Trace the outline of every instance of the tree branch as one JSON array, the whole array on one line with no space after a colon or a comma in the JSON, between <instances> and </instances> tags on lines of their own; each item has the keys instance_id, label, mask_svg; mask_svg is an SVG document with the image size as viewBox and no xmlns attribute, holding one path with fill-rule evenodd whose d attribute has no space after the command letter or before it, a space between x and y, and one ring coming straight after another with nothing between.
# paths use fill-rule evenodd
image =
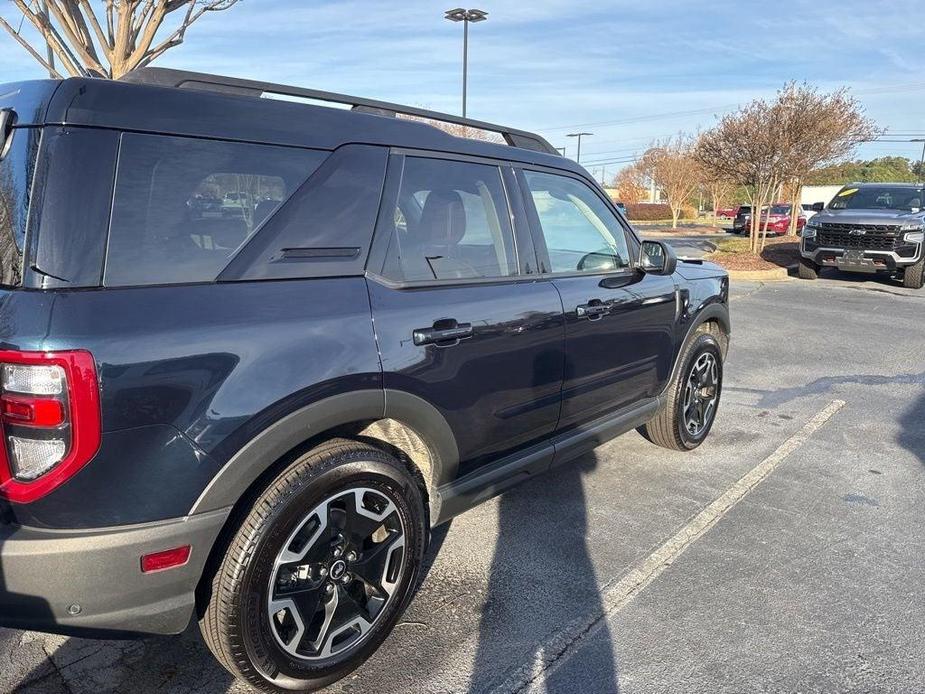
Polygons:
<instances>
[{"instance_id":1,"label":"tree branch","mask_svg":"<svg viewBox=\"0 0 925 694\"><path fill-rule=\"evenodd\" d=\"M48 71L50 76L60 80L63 76L49 64L47 60L42 56L17 32L13 28L6 20L0 17L0 24L21 46L27 50L34 59Z\"/></svg>"},{"instance_id":2,"label":"tree branch","mask_svg":"<svg viewBox=\"0 0 925 694\"><path fill-rule=\"evenodd\" d=\"M106 57L107 61L111 60L112 50L112 46L102 28L89 0L79 0L80 5L86 18L89 22L94 32L103 52Z\"/></svg>"}]
</instances>

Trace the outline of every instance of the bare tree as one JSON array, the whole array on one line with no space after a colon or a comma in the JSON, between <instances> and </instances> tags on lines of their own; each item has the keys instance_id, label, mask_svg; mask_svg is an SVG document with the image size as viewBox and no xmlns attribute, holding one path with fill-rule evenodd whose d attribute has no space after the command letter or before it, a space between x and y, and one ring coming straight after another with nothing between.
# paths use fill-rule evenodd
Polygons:
<instances>
[{"instance_id":1,"label":"bare tree","mask_svg":"<svg viewBox=\"0 0 925 694\"><path fill-rule=\"evenodd\" d=\"M780 154L772 131L773 117L770 104L762 100L755 100L734 113L725 115L714 128L701 135L696 148L696 155L710 178L728 179L744 187L752 210L751 247L753 252L758 252L758 225L760 221L760 211L776 189L780 175Z\"/></svg>"},{"instance_id":2,"label":"bare tree","mask_svg":"<svg viewBox=\"0 0 925 694\"><path fill-rule=\"evenodd\" d=\"M89 0L48 0L39 4L31 0L10 0L39 35L28 37L0 16L0 25L53 77L89 75L117 79L131 70L146 66L169 50L183 42L188 28L206 13L226 10L240 0L104 0L94 3ZM41 53L47 47L47 56Z\"/></svg>"},{"instance_id":3,"label":"bare tree","mask_svg":"<svg viewBox=\"0 0 925 694\"><path fill-rule=\"evenodd\" d=\"M815 167L838 160L848 155L859 142L872 138L877 132L873 122L864 117L860 106L842 90L826 95L807 86L790 83L781 88L774 101L754 100L736 112L724 116L715 127L701 136L696 149L696 156L710 176L727 178L744 187L747 192L752 210L751 245L753 252L759 252L765 243L761 227L763 207L771 203L782 184L800 180ZM792 214L792 225L798 215Z\"/></svg>"},{"instance_id":4,"label":"bare tree","mask_svg":"<svg viewBox=\"0 0 925 694\"><path fill-rule=\"evenodd\" d=\"M645 152L640 160L640 167L664 193L672 214L673 228L677 228L682 206L687 203L703 179L703 171L698 160L694 155L694 140L688 136L680 134L660 143L656 143Z\"/></svg>"},{"instance_id":5,"label":"bare tree","mask_svg":"<svg viewBox=\"0 0 925 694\"><path fill-rule=\"evenodd\" d=\"M737 187L735 183L728 178L720 177L707 177L705 184L706 189L711 201L713 221L714 226L717 222L719 209L730 201Z\"/></svg>"},{"instance_id":6,"label":"bare tree","mask_svg":"<svg viewBox=\"0 0 925 694\"><path fill-rule=\"evenodd\" d=\"M641 202L645 196L647 191L647 176L638 162L622 169L615 177L613 182L613 186L616 190L619 201L628 204L636 204Z\"/></svg>"},{"instance_id":7,"label":"bare tree","mask_svg":"<svg viewBox=\"0 0 925 694\"><path fill-rule=\"evenodd\" d=\"M860 104L843 88L827 94L805 84L798 85L791 82L780 91L777 98L783 121L780 125L781 146L787 150L783 160L783 178L793 192L789 235L796 235L799 207L799 199L803 181L814 169L832 164L849 156L860 142L872 139L882 132L866 117Z\"/></svg>"}]
</instances>

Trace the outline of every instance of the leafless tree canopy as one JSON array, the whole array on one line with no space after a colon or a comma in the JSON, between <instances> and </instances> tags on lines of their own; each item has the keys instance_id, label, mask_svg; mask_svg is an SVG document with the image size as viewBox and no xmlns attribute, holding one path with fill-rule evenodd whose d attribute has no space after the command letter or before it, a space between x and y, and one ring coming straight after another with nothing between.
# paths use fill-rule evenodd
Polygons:
<instances>
[{"instance_id":1,"label":"leafless tree canopy","mask_svg":"<svg viewBox=\"0 0 925 694\"><path fill-rule=\"evenodd\" d=\"M170 49L181 44L189 27L206 13L224 10L236 4L239 0L59 0L40 2L35 0L10 0L23 15L23 19L38 33L30 37L0 17L0 25L40 64L54 77L88 75L117 79L131 70L146 66ZM55 58L52 62L46 55L46 43Z\"/></svg>"},{"instance_id":2,"label":"leafless tree canopy","mask_svg":"<svg viewBox=\"0 0 925 694\"><path fill-rule=\"evenodd\" d=\"M616 176L613 182L613 186L616 190L619 201L628 204L636 204L641 202L645 196L647 185L647 176L638 162L622 169Z\"/></svg>"},{"instance_id":3,"label":"leafless tree canopy","mask_svg":"<svg viewBox=\"0 0 925 694\"><path fill-rule=\"evenodd\" d=\"M723 117L715 127L701 136L694 152L709 177L730 180L748 190L752 209L756 212L773 201L774 196L783 184L793 185L816 167L832 163L848 156L860 142L871 139L878 132L873 122L864 115L860 104L843 89L827 94L808 86L789 83L780 90L773 101L754 100L736 112ZM760 247L760 214L752 214L752 247L756 252Z\"/></svg>"},{"instance_id":4,"label":"leafless tree canopy","mask_svg":"<svg viewBox=\"0 0 925 694\"><path fill-rule=\"evenodd\" d=\"M640 161L640 166L664 193L672 213L673 227L676 229L682 206L686 204L703 180L703 174L700 162L694 155L694 141L690 136L680 135L655 144L646 151Z\"/></svg>"}]
</instances>

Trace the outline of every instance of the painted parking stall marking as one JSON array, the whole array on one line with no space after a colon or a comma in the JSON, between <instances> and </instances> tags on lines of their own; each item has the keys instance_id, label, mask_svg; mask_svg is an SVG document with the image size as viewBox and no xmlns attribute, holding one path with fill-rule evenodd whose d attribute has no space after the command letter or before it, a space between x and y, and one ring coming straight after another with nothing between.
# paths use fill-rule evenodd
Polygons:
<instances>
[{"instance_id":1,"label":"painted parking stall marking","mask_svg":"<svg viewBox=\"0 0 925 694\"><path fill-rule=\"evenodd\" d=\"M573 621L559 632L553 634L536 650L537 656L529 662L511 672L506 679L491 690L495 693L523 691L552 672L580 647L581 641L594 633L607 617L619 611L674 563L687 548L711 529L739 502L764 480L789 456L799 448L846 404L843 400L834 400L809 420L802 428L787 439L770 454L696 515L676 533L615 582L607 583L601 591L602 611Z\"/></svg>"}]
</instances>

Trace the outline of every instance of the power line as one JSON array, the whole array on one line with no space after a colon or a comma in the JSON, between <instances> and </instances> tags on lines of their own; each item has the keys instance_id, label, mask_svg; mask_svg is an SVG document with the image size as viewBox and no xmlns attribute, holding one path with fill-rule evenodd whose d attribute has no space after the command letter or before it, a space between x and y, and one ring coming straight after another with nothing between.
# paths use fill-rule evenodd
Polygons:
<instances>
[{"instance_id":1,"label":"power line","mask_svg":"<svg viewBox=\"0 0 925 694\"><path fill-rule=\"evenodd\" d=\"M588 123L584 123L537 128L537 130L544 131L566 130L567 129L589 127L600 127L604 126L628 124L653 120L712 113L718 111L723 111L738 107L739 103L729 105L688 110L684 111L668 112L644 115L621 119Z\"/></svg>"}]
</instances>

